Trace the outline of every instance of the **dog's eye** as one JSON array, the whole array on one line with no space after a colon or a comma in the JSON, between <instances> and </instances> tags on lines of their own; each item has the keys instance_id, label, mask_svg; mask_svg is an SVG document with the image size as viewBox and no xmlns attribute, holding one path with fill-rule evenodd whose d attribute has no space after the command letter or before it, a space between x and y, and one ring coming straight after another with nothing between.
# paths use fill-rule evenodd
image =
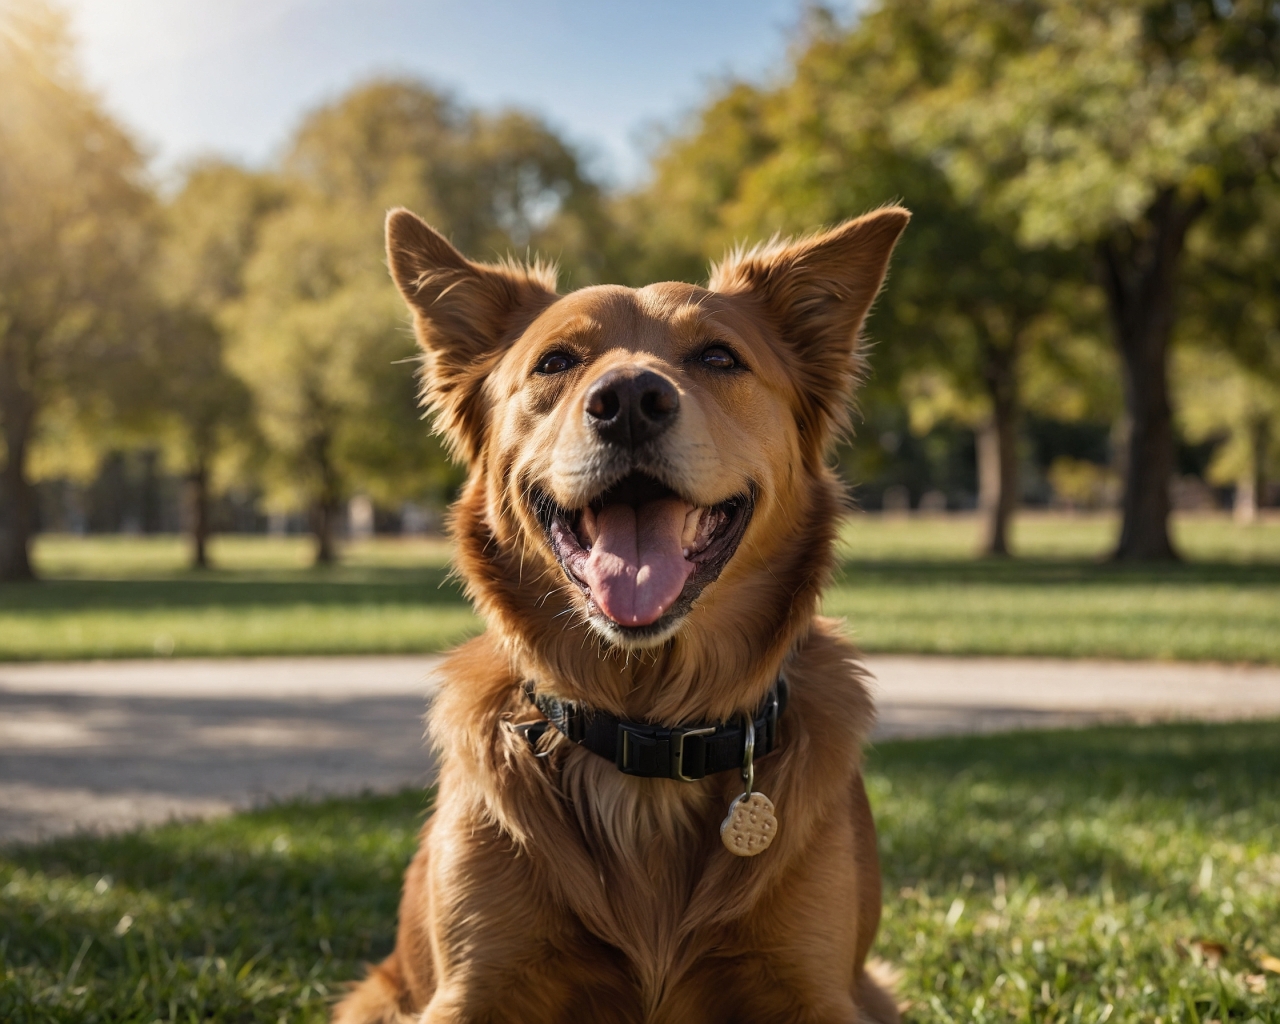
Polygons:
<instances>
[{"instance_id":1,"label":"dog's eye","mask_svg":"<svg viewBox=\"0 0 1280 1024\"><path fill-rule=\"evenodd\" d=\"M553 352L544 356L536 366L536 373L544 375L553 375L565 372L573 367L578 361L571 356L562 352Z\"/></svg>"},{"instance_id":2,"label":"dog's eye","mask_svg":"<svg viewBox=\"0 0 1280 1024\"><path fill-rule=\"evenodd\" d=\"M739 364L736 358L727 348L714 344L703 351L700 357L701 364L719 370L727 370L736 368Z\"/></svg>"}]
</instances>

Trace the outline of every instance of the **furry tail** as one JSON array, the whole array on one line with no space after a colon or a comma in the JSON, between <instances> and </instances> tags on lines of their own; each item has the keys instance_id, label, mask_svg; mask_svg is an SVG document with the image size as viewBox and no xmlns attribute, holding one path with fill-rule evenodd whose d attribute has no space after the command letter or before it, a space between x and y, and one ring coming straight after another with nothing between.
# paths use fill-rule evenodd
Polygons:
<instances>
[{"instance_id":1,"label":"furry tail","mask_svg":"<svg viewBox=\"0 0 1280 1024\"><path fill-rule=\"evenodd\" d=\"M412 1024L419 1016L410 1004L410 993L404 981L397 954L393 952L385 961L370 968L368 975L334 1008L330 1024Z\"/></svg>"}]
</instances>

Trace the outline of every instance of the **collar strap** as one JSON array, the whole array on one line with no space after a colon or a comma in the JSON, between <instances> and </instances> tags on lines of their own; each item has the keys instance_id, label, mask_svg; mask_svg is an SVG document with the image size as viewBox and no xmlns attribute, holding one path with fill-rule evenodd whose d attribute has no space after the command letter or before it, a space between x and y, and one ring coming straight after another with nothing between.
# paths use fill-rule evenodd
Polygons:
<instances>
[{"instance_id":1,"label":"collar strap","mask_svg":"<svg viewBox=\"0 0 1280 1024\"><path fill-rule=\"evenodd\" d=\"M666 727L624 720L609 713L550 696L534 694L532 683L525 683L525 694L546 719L516 726L534 748L549 727L614 764L623 774L649 778L666 778L692 783L717 772L743 768L746 734L744 722ZM756 759L769 753L778 746L778 720L786 707L789 685L780 675L754 717Z\"/></svg>"}]
</instances>

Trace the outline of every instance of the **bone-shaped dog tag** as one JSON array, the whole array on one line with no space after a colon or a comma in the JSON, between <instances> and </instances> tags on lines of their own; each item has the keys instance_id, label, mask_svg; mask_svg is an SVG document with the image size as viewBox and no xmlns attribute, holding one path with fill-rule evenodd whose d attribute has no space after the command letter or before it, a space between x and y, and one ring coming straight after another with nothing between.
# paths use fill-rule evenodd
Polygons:
<instances>
[{"instance_id":1,"label":"bone-shaped dog tag","mask_svg":"<svg viewBox=\"0 0 1280 1024\"><path fill-rule=\"evenodd\" d=\"M768 848L777 832L778 823L772 802L761 792L752 792L737 797L730 806L729 812L720 829L723 845L734 855L746 857L755 856Z\"/></svg>"}]
</instances>

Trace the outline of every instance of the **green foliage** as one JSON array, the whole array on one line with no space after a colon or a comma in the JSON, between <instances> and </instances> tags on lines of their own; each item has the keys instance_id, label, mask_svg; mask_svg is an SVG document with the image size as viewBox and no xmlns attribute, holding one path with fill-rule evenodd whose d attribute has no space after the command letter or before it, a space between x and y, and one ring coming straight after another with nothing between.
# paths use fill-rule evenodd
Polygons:
<instances>
[{"instance_id":1,"label":"green foliage","mask_svg":"<svg viewBox=\"0 0 1280 1024\"><path fill-rule=\"evenodd\" d=\"M314 190L313 200L362 204L377 215L368 230L381 232L381 212L394 205L409 206L450 237L454 244L472 258L489 260L531 248L561 262L576 287L596 280L593 269L605 227L598 188L581 171L576 154L542 122L515 109L488 114L462 107L446 95L413 81L383 80L360 86L332 105L313 112L302 125L284 162L285 176Z\"/></svg>"},{"instance_id":2,"label":"green foliage","mask_svg":"<svg viewBox=\"0 0 1280 1024\"><path fill-rule=\"evenodd\" d=\"M785 78L771 91L734 83L712 100L684 134L672 138L656 158L653 181L635 201L645 210L643 244L652 261L664 257L672 268L713 260L736 239L809 231L897 199L913 211L913 220L896 253L890 281L873 319L875 382L894 391L904 376L925 368L953 379L964 394L957 405L982 401L983 346L1007 347L1039 317L1068 321L1085 268L1071 255L1027 250L1016 244L1008 225L990 221L958 196L935 164L898 136L901 112L933 83L935 39L916 31L920 4L895 4L871 9L849 29L815 13L797 44ZM1071 330L1045 327L1039 335L1069 336ZM1096 305L1085 322L1096 324ZM970 422L983 414L962 413ZM1068 293L1055 304L1056 291Z\"/></svg>"},{"instance_id":3,"label":"green foliage","mask_svg":"<svg viewBox=\"0 0 1280 1024\"><path fill-rule=\"evenodd\" d=\"M186 171L181 189L166 206L166 234L157 273L156 289L161 295L175 302L186 303L214 318L223 315L226 305L242 296L245 287L244 268L256 246L264 218L279 209L286 200L285 188L273 175L251 171L213 158L197 162Z\"/></svg>"},{"instance_id":4,"label":"green foliage","mask_svg":"<svg viewBox=\"0 0 1280 1024\"><path fill-rule=\"evenodd\" d=\"M1275 182L1261 182L1224 199L1209 222L1189 239L1188 296L1175 361L1179 413L1184 434L1194 441L1221 440L1209 469L1211 481L1234 484L1241 518L1250 519L1264 496L1266 482L1280 472L1280 275L1280 190Z\"/></svg>"},{"instance_id":5,"label":"green foliage","mask_svg":"<svg viewBox=\"0 0 1280 1024\"><path fill-rule=\"evenodd\" d=\"M1179 369L1179 407L1184 435L1194 441L1220 441L1206 474L1211 483L1235 484L1238 489L1254 489L1255 479L1273 477L1280 471L1280 446L1271 439L1280 439L1280 387L1276 378L1257 374L1220 349L1189 346L1175 353L1175 364Z\"/></svg>"},{"instance_id":6,"label":"green foliage","mask_svg":"<svg viewBox=\"0 0 1280 1024\"><path fill-rule=\"evenodd\" d=\"M1280 182L1266 180L1255 183L1253 188L1235 191L1215 208L1212 218L1189 238L1188 292L1181 341L1201 345L1216 343L1230 352L1240 365L1253 373L1275 379L1280 376Z\"/></svg>"},{"instance_id":7,"label":"green foliage","mask_svg":"<svg viewBox=\"0 0 1280 1024\"><path fill-rule=\"evenodd\" d=\"M652 166L652 181L644 190L622 198L615 209L624 239L618 278L628 285L642 286L658 279L704 283L709 259L719 258L725 248L736 242L733 225L725 222L724 210L736 201L741 189L744 169L753 167L775 150L777 144L766 124L767 93L744 83L734 83L708 102L682 133L666 139Z\"/></svg>"},{"instance_id":8,"label":"green foliage","mask_svg":"<svg viewBox=\"0 0 1280 1024\"><path fill-rule=\"evenodd\" d=\"M368 435L397 438L383 448L393 457L404 453L407 462L430 466L427 427L413 428L416 406L410 369L394 365L412 358L414 351L394 289L389 289L377 242L379 217L366 207L315 201L302 190L264 224L260 242L246 268L246 293L230 318L235 330L229 355L232 367L253 392L259 425L275 457L266 481L281 505L306 507L314 502L336 503L351 487L369 483L379 471L400 468L368 462ZM422 483L393 473L402 488L419 491Z\"/></svg>"},{"instance_id":9,"label":"green foliage","mask_svg":"<svg viewBox=\"0 0 1280 1024\"><path fill-rule=\"evenodd\" d=\"M141 159L131 139L106 115L74 69L65 22L41 4L25 0L8 4L0 22L0 89L6 97L0 112L0 206L4 245L0 245L0 338L4 346L6 396L12 387L29 393L35 403L60 389L78 388L80 394L93 395L92 381L107 367L116 369L132 353L125 345L140 272L150 249L153 207ZM19 411L5 402L5 422Z\"/></svg>"},{"instance_id":10,"label":"green foliage","mask_svg":"<svg viewBox=\"0 0 1280 1024\"><path fill-rule=\"evenodd\" d=\"M938 66L935 88L904 112L900 132L931 155L962 195L981 197L993 210L1016 221L1022 238L1031 244L1092 242L1119 228L1141 223L1162 190L1172 189L1188 200L1197 195L1215 200L1224 190L1268 172L1280 141L1280 86L1276 56L1280 22L1272 5L1254 0L1229 5L1138 0L1119 3L1044 1L994 6L974 0L940 3L921 0L913 23L936 51L952 55Z\"/></svg>"},{"instance_id":11,"label":"green foliage","mask_svg":"<svg viewBox=\"0 0 1280 1024\"><path fill-rule=\"evenodd\" d=\"M1172 1023L1280 1020L1280 975L1264 973L1259 958L1280 948L1280 757L1274 722L1249 724L1106 729L880 744L869 753L868 786L878 825L885 880L885 912L875 952L902 970L899 993L912 1004L908 1019L926 1024L961 1020L1161 1020ZM0 1014L6 1021L321 1021L342 985L391 948L401 876L430 795L410 791L398 796L288 804L205 824L172 825L114 838L73 838L4 852L0 861Z\"/></svg>"},{"instance_id":12,"label":"green foliage","mask_svg":"<svg viewBox=\"0 0 1280 1024\"><path fill-rule=\"evenodd\" d=\"M250 390L227 364L232 305L244 294L246 265L256 245L263 221L285 201L282 186L271 177L210 159L189 168L181 190L165 207L165 230L153 278L159 306L152 332L150 373L140 374L157 393L146 406L156 407L176 430L170 447L171 465L191 473L206 472L221 453L245 462L252 443ZM222 475L229 478L244 474L228 467Z\"/></svg>"}]
</instances>

